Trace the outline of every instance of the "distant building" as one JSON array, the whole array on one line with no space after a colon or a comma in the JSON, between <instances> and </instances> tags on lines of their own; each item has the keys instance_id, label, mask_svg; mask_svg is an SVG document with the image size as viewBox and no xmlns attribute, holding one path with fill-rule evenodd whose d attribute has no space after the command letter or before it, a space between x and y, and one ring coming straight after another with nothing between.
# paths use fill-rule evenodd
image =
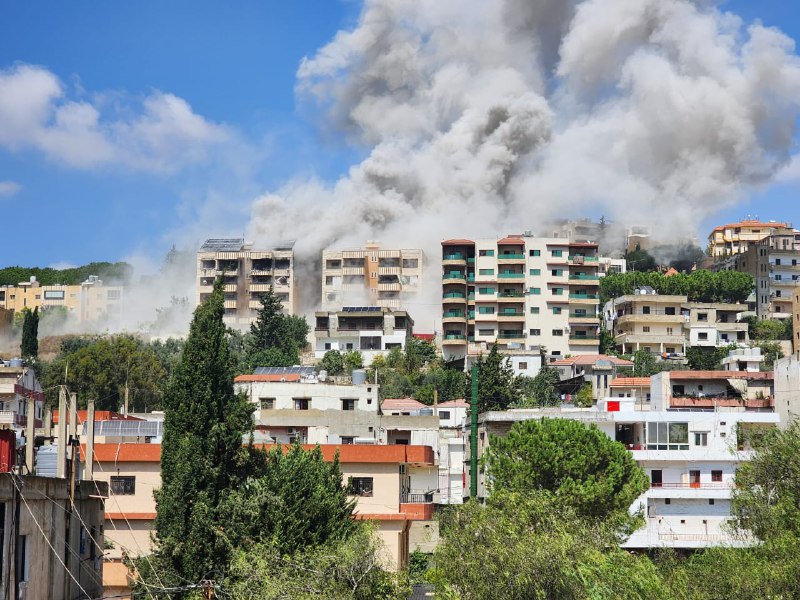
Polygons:
<instances>
[{"instance_id":1,"label":"distant building","mask_svg":"<svg viewBox=\"0 0 800 600\"><path fill-rule=\"evenodd\" d=\"M574 381L574 391L577 392L584 383L590 383L592 387L592 396L595 401L610 395L610 384L617 376L618 370L623 369L631 370L635 363L617 357L598 354L599 355L580 355L553 361L549 366L556 368L562 382Z\"/></svg>"},{"instance_id":2,"label":"distant building","mask_svg":"<svg viewBox=\"0 0 800 600\"><path fill-rule=\"evenodd\" d=\"M368 242L363 249L328 250L322 251L321 307L323 311L337 311L346 305L362 305L392 308L403 308L414 303L419 293L424 263L424 253L418 249L384 249L374 242Z\"/></svg>"},{"instance_id":3,"label":"distant building","mask_svg":"<svg viewBox=\"0 0 800 600\"><path fill-rule=\"evenodd\" d=\"M78 318L79 322L89 322L120 315L124 307L124 287L120 285L108 285L96 276L91 276L79 285L43 285L33 277L29 281L20 283L16 286L0 287L0 308L18 312L26 309L43 311L53 307L63 307Z\"/></svg>"},{"instance_id":4,"label":"distant building","mask_svg":"<svg viewBox=\"0 0 800 600\"><path fill-rule=\"evenodd\" d=\"M295 314L296 286L294 271L293 242L282 243L271 249L256 250L242 239L208 239L201 247L197 254L197 292L196 301L198 305L211 294L215 280L219 277L224 279L225 307L225 320L227 324L243 327L252 323L260 306L260 296L272 287L276 296L282 302L285 314Z\"/></svg>"},{"instance_id":5,"label":"distant building","mask_svg":"<svg viewBox=\"0 0 800 600\"><path fill-rule=\"evenodd\" d=\"M348 351L353 350L360 351L364 358L365 365L369 365L376 356L384 356L394 348L404 349L407 337L412 335L414 322L406 311L374 306L372 307L343 307L340 311L330 312L324 311L315 313L315 326L314 331L316 342L315 357L321 359L328 350Z\"/></svg>"},{"instance_id":6,"label":"distant building","mask_svg":"<svg viewBox=\"0 0 800 600\"><path fill-rule=\"evenodd\" d=\"M717 259L739 254L747 251L751 244L759 241L772 234L777 230L791 228L789 223L773 221L763 222L756 219L745 219L739 222L716 226L708 236L708 252L711 257Z\"/></svg>"}]
</instances>

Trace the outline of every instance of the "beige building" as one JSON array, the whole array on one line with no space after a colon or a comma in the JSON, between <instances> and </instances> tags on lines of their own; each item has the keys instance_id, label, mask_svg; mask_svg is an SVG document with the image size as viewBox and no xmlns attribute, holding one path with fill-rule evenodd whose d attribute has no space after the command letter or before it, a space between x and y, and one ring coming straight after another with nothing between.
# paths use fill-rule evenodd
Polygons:
<instances>
[{"instance_id":1,"label":"beige building","mask_svg":"<svg viewBox=\"0 0 800 600\"><path fill-rule=\"evenodd\" d=\"M442 241L442 306L443 352L446 360L460 360L488 352L495 343L506 354L522 353L536 354L544 347L550 356L563 356L567 354L597 354L599 345L599 267L598 244L588 242L574 242L561 238L537 238L526 235L509 235L505 238L476 240L454 239Z\"/></svg>"},{"instance_id":2,"label":"beige building","mask_svg":"<svg viewBox=\"0 0 800 600\"><path fill-rule=\"evenodd\" d=\"M336 311L347 305L377 306L391 308L400 308L413 303L419 292L423 272L424 254L420 249L382 249L378 243L368 242L363 249L341 250L325 250L322 254L322 289L321 308L325 311Z\"/></svg>"},{"instance_id":3,"label":"beige building","mask_svg":"<svg viewBox=\"0 0 800 600\"><path fill-rule=\"evenodd\" d=\"M41 311L53 307L65 307L82 322L94 321L109 317L113 317L122 313L124 304L124 287L117 285L107 285L96 276L91 276L79 285L42 285L33 277L28 282L21 282L16 286L0 287L0 308L18 312L26 308L32 310L37 308Z\"/></svg>"},{"instance_id":4,"label":"beige building","mask_svg":"<svg viewBox=\"0 0 800 600\"><path fill-rule=\"evenodd\" d=\"M775 221L763 222L756 219L745 219L739 222L723 225L714 228L708 237L708 253L713 258L722 258L746 252L752 243L757 242L774 233L776 230L790 228L789 224Z\"/></svg>"},{"instance_id":5,"label":"beige building","mask_svg":"<svg viewBox=\"0 0 800 600\"><path fill-rule=\"evenodd\" d=\"M793 289L792 315L793 323L793 353L797 354L800 353L800 287Z\"/></svg>"},{"instance_id":6,"label":"beige building","mask_svg":"<svg viewBox=\"0 0 800 600\"><path fill-rule=\"evenodd\" d=\"M197 292L196 301L198 305L211 294L216 278L223 277L225 286L225 320L229 325L250 326L260 305L259 297L272 287L276 296L280 299L287 314L295 313L296 289L294 265L293 242L280 244L271 250L256 250L242 239L207 239L197 254Z\"/></svg>"},{"instance_id":7,"label":"beige building","mask_svg":"<svg viewBox=\"0 0 800 600\"><path fill-rule=\"evenodd\" d=\"M374 306L368 307L344 307L338 311L321 311L315 313L315 358L322 359L328 350L346 351L356 350L361 352L365 365L370 365L377 356L385 356L394 348L404 349L407 338L412 335L414 322L406 311Z\"/></svg>"}]
</instances>

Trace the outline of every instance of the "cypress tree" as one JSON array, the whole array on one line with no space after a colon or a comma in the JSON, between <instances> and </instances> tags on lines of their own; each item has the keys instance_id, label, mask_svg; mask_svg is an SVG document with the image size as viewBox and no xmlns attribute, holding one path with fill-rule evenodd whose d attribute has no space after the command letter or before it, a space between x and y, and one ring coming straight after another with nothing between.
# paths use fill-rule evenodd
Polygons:
<instances>
[{"instance_id":1,"label":"cypress tree","mask_svg":"<svg viewBox=\"0 0 800 600\"><path fill-rule=\"evenodd\" d=\"M156 563L182 581L199 582L202 578L218 577L229 562L231 550L220 517L220 506L230 491L242 485L255 453L251 448L243 447L243 437L252 432L252 408L244 396L234 394L232 367L223 317L224 299L222 280L218 279L210 297L196 309L187 341L164 394L165 416L161 463L162 487L156 491L157 515L155 523L156 539Z\"/></svg>"},{"instance_id":2,"label":"cypress tree","mask_svg":"<svg viewBox=\"0 0 800 600\"><path fill-rule=\"evenodd\" d=\"M27 359L38 358L38 325L39 319L38 306L32 311L25 309L23 313L22 339L20 348L22 357Z\"/></svg>"}]
</instances>

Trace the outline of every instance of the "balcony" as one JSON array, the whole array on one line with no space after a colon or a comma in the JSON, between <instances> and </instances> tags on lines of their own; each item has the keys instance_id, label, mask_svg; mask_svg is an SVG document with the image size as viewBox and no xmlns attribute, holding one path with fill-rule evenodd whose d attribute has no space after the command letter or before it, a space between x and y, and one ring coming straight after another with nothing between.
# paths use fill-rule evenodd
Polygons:
<instances>
[{"instance_id":1,"label":"balcony","mask_svg":"<svg viewBox=\"0 0 800 600\"><path fill-rule=\"evenodd\" d=\"M589 313L584 313L570 312L568 315L568 319L570 323L577 324L595 324L599 323L599 316L595 314Z\"/></svg>"},{"instance_id":2,"label":"balcony","mask_svg":"<svg viewBox=\"0 0 800 600\"><path fill-rule=\"evenodd\" d=\"M502 332L497 335L497 340L524 340L526 334L522 331L517 331L515 332Z\"/></svg>"},{"instance_id":3,"label":"balcony","mask_svg":"<svg viewBox=\"0 0 800 600\"><path fill-rule=\"evenodd\" d=\"M524 311L516 310L514 311L501 311L496 314L496 319L499 321L507 321L512 320L516 321L525 319L525 315Z\"/></svg>"},{"instance_id":4,"label":"balcony","mask_svg":"<svg viewBox=\"0 0 800 600\"><path fill-rule=\"evenodd\" d=\"M464 303L466 300L466 294L462 292L445 292L442 297L444 303L452 302L459 303Z\"/></svg>"},{"instance_id":5,"label":"balcony","mask_svg":"<svg viewBox=\"0 0 800 600\"><path fill-rule=\"evenodd\" d=\"M599 283L599 278L597 274L571 274L568 279L573 282L591 282L595 284Z\"/></svg>"},{"instance_id":6,"label":"balcony","mask_svg":"<svg viewBox=\"0 0 800 600\"><path fill-rule=\"evenodd\" d=\"M617 317L617 324L621 326L627 323L669 323L680 324L686 322L687 318L679 313L675 314L666 314L662 311L655 311L645 314L641 313L629 314L624 314Z\"/></svg>"},{"instance_id":7,"label":"balcony","mask_svg":"<svg viewBox=\"0 0 800 600\"><path fill-rule=\"evenodd\" d=\"M453 322L465 322L466 318L464 311L448 311L443 314L442 323Z\"/></svg>"},{"instance_id":8,"label":"balcony","mask_svg":"<svg viewBox=\"0 0 800 600\"><path fill-rule=\"evenodd\" d=\"M568 296L570 304L579 304L598 305L598 294L572 294L572 293Z\"/></svg>"},{"instance_id":9,"label":"balcony","mask_svg":"<svg viewBox=\"0 0 800 600\"><path fill-rule=\"evenodd\" d=\"M523 301L525 294L521 291L518 292L514 291L505 291L497 294L497 299L505 301L514 301L519 302Z\"/></svg>"},{"instance_id":10,"label":"balcony","mask_svg":"<svg viewBox=\"0 0 800 600\"><path fill-rule=\"evenodd\" d=\"M442 278L444 282L451 283L459 283L466 284L466 278L465 274L461 273L454 273L445 273Z\"/></svg>"},{"instance_id":11,"label":"balcony","mask_svg":"<svg viewBox=\"0 0 800 600\"><path fill-rule=\"evenodd\" d=\"M405 504L432 503L434 494L428 491L422 492L408 491L406 492L402 492L400 498L400 502Z\"/></svg>"},{"instance_id":12,"label":"balcony","mask_svg":"<svg viewBox=\"0 0 800 600\"><path fill-rule=\"evenodd\" d=\"M272 286L271 284L251 284L249 287L249 291L252 293L261 293L268 292Z\"/></svg>"},{"instance_id":13,"label":"balcony","mask_svg":"<svg viewBox=\"0 0 800 600\"><path fill-rule=\"evenodd\" d=\"M524 272L502 272L498 274L498 279L525 279L525 276Z\"/></svg>"},{"instance_id":14,"label":"balcony","mask_svg":"<svg viewBox=\"0 0 800 600\"><path fill-rule=\"evenodd\" d=\"M497 262L502 264L503 263L524 261L525 257L524 253L507 253L503 254L497 254Z\"/></svg>"},{"instance_id":15,"label":"balcony","mask_svg":"<svg viewBox=\"0 0 800 600\"><path fill-rule=\"evenodd\" d=\"M443 336L443 345L461 345L466 343L466 338L465 334L460 334L448 333Z\"/></svg>"},{"instance_id":16,"label":"balcony","mask_svg":"<svg viewBox=\"0 0 800 600\"><path fill-rule=\"evenodd\" d=\"M587 263L599 263L599 257L595 256L572 255L568 255L568 262L571 264L579 265Z\"/></svg>"},{"instance_id":17,"label":"balcony","mask_svg":"<svg viewBox=\"0 0 800 600\"><path fill-rule=\"evenodd\" d=\"M456 252L454 253L448 253L443 256L443 261L464 261L466 258L464 254Z\"/></svg>"},{"instance_id":18,"label":"balcony","mask_svg":"<svg viewBox=\"0 0 800 600\"><path fill-rule=\"evenodd\" d=\"M732 483L724 482L681 482L669 483L666 482L662 483L651 483L651 489L720 489L724 490L732 488Z\"/></svg>"}]
</instances>

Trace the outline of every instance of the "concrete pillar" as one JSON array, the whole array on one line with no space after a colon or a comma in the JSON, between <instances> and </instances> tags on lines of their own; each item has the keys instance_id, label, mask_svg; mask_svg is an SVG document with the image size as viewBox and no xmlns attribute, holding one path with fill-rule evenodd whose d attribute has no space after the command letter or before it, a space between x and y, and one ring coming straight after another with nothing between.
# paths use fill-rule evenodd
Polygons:
<instances>
[{"instance_id":1,"label":"concrete pillar","mask_svg":"<svg viewBox=\"0 0 800 600\"><path fill-rule=\"evenodd\" d=\"M34 474L34 457L35 435L35 398L32 396L27 399L26 447L25 455L26 457L26 469L28 474Z\"/></svg>"},{"instance_id":2,"label":"concrete pillar","mask_svg":"<svg viewBox=\"0 0 800 600\"><path fill-rule=\"evenodd\" d=\"M57 450L57 465L56 476L59 478L64 478L66 473L66 455L67 433L67 411L66 390L65 386L61 386L59 392L59 416Z\"/></svg>"},{"instance_id":3,"label":"concrete pillar","mask_svg":"<svg viewBox=\"0 0 800 600\"><path fill-rule=\"evenodd\" d=\"M94 437L95 415L95 401L92 399L88 401L87 412L87 422L86 451L84 474L84 479L89 480L93 480Z\"/></svg>"}]
</instances>

